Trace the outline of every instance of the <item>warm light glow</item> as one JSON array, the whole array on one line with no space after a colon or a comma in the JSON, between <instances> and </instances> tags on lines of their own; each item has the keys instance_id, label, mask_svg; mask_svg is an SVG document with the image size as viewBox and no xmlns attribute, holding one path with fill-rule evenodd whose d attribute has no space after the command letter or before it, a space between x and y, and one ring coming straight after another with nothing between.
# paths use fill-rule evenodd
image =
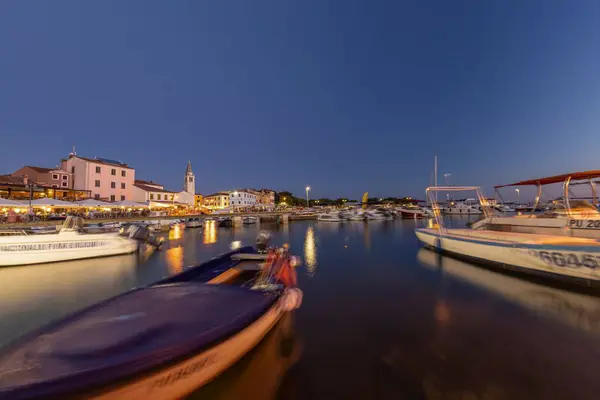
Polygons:
<instances>
[{"instance_id":1,"label":"warm light glow","mask_svg":"<svg viewBox=\"0 0 600 400\"><path fill-rule=\"evenodd\" d=\"M169 232L169 240L176 240L181 238L182 232L181 228L179 224L176 224Z\"/></svg>"},{"instance_id":2,"label":"warm light glow","mask_svg":"<svg viewBox=\"0 0 600 400\"><path fill-rule=\"evenodd\" d=\"M314 230L312 226L307 229L305 240L304 249L304 257L307 269L311 278L314 274L317 266L316 245L314 234Z\"/></svg>"},{"instance_id":3,"label":"warm light glow","mask_svg":"<svg viewBox=\"0 0 600 400\"><path fill-rule=\"evenodd\" d=\"M21 211L21 209L19 208L15 208L15 210L13 210L17 213L20 213Z\"/></svg>"},{"instance_id":4,"label":"warm light glow","mask_svg":"<svg viewBox=\"0 0 600 400\"><path fill-rule=\"evenodd\" d=\"M2 211L5 212L7 211L7 208L3 208Z\"/></svg>"},{"instance_id":5,"label":"warm light glow","mask_svg":"<svg viewBox=\"0 0 600 400\"><path fill-rule=\"evenodd\" d=\"M309 191L311 189L308 185L306 188L306 191Z\"/></svg>"},{"instance_id":6,"label":"warm light glow","mask_svg":"<svg viewBox=\"0 0 600 400\"><path fill-rule=\"evenodd\" d=\"M45 210L48 212L52 211L51 210L51 207L47 207Z\"/></svg>"},{"instance_id":7,"label":"warm light glow","mask_svg":"<svg viewBox=\"0 0 600 400\"><path fill-rule=\"evenodd\" d=\"M170 274L175 274L183 271L183 252L184 250L182 246L171 248L166 251L166 260Z\"/></svg>"},{"instance_id":8,"label":"warm light glow","mask_svg":"<svg viewBox=\"0 0 600 400\"><path fill-rule=\"evenodd\" d=\"M216 243L217 239L217 230L215 221L206 221L205 224L203 235L203 243L206 244L211 244Z\"/></svg>"}]
</instances>

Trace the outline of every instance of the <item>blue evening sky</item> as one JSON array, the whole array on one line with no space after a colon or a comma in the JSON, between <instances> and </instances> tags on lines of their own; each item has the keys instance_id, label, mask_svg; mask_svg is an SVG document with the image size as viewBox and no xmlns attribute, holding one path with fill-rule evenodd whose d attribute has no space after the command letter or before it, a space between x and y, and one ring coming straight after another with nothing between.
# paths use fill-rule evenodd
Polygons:
<instances>
[{"instance_id":1,"label":"blue evening sky","mask_svg":"<svg viewBox=\"0 0 600 400\"><path fill-rule=\"evenodd\" d=\"M200 193L244 187L266 187L303 194L304 185L311 184L314 196L349 196L358 199L364 190L378 196L420 196L432 180L434 154L439 156L439 174L451 173L452 184L490 185L572 171L600 168L600 1L524 1L417 1L289 0L157 1L3 0L0 6L0 173L10 173L25 164L53 166L75 146L79 155L119 159L135 167L138 179L152 178L172 189L181 188L187 160L192 161Z\"/></svg>"}]
</instances>

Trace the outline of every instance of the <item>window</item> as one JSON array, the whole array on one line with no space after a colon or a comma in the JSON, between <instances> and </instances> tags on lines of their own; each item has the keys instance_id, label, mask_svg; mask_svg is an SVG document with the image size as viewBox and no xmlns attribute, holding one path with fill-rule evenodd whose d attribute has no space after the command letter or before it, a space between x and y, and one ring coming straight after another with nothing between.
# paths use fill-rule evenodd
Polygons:
<instances>
[{"instance_id":1,"label":"window","mask_svg":"<svg viewBox=\"0 0 600 400\"><path fill-rule=\"evenodd\" d=\"M58 180L59 178L58 174L52 174L52 179L54 180Z\"/></svg>"},{"instance_id":2,"label":"window","mask_svg":"<svg viewBox=\"0 0 600 400\"><path fill-rule=\"evenodd\" d=\"M66 175L62 175L62 180L68 180L68 176Z\"/></svg>"},{"instance_id":3,"label":"window","mask_svg":"<svg viewBox=\"0 0 600 400\"><path fill-rule=\"evenodd\" d=\"M125 196L123 195L119 196L121 197L121 201L124 201L125 200Z\"/></svg>"},{"instance_id":4,"label":"window","mask_svg":"<svg viewBox=\"0 0 600 400\"><path fill-rule=\"evenodd\" d=\"M113 202L115 201L115 195L110 195L110 201Z\"/></svg>"},{"instance_id":5,"label":"window","mask_svg":"<svg viewBox=\"0 0 600 400\"><path fill-rule=\"evenodd\" d=\"M124 177L126 176L126 171L124 170L121 171L121 176Z\"/></svg>"},{"instance_id":6,"label":"window","mask_svg":"<svg viewBox=\"0 0 600 400\"><path fill-rule=\"evenodd\" d=\"M114 188L112 189L116 188L116 182L111 182L111 188Z\"/></svg>"},{"instance_id":7,"label":"window","mask_svg":"<svg viewBox=\"0 0 600 400\"><path fill-rule=\"evenodd\" d=\"M161 194L157 194L157 199L160 200L161 200Z\"/></svg>"},{"instance_id":8,"label":"window","mask_svg":"<svg viewBox=\"0 0 600 400\"><path fill-rule=\"evenodd\" d=\"M101 173L101 168L100 166L96 166L95 170L97 174L98 173Z\"/></svg>"},{"instance_id":9,"label":"window","mask_svg":"<svg viewBox=\"0 0 600 400\"><path fill-rule=\"evenodd\" d=\"M111 169L111 175L115 176L116 174L116 169Z\"/></svg>"},{"instance_id":10,"label":"window","mask_svg":"<svg viewBox=\"0 0 600 400\"><path fill-rule=\"evenodd\" d=\"M171 195L170 198L172 200L174 200L174 195Z\"/></svg>"},{"instance_id":11,"label":"window","mask_svg":"<svg viewBox=\"0 0 600 400\"><path fill-rule=\"evenodd\" d=\"M95 194L94 197L96 200L99 200L100 196L99 194Z\"/></svg>"},{"instance_id":12,"label":"window","mask_svg":"<svg viewBox=\"0 0 600 400\"><path fill-rule=\"evenodd\" d=\"M63 181L61 185L63 187L67 187L68 186L68 182Z\"/></svg>"},{"instance_id":13,"label":"window","mask_svg":"<svg viewBox=\"0 0 600 400\"><path fill-rule=\"evenodd\" d=\"M126 184L125 183L121 183L121 189L125 189L126 188Z\"/></svg>"},{"instance_id":14,"label":"window","mask_svg":"<svg viewBox=\"0 0 600 400\"><path fill-rule=\"evenodd\" d=\"M75 172L75 167L73 166L72 165L71 172L72 173L74 174Z\"/></svg>"},{"instance_id":15,"label":"window","mask_svg":"<svg viewBox=\"0 0 600 400\"><path fill-rule=\"evenodd\" d=\"M51 186L54 188L58 188L58 185L54 184Z\"/></svg>"},{"instance_id":16,"label":"window","mask_svg":"<svg viewBox=\"0 0 600 400\"><path fill-rule=\"evenodd\" d=\"M149 196L150 200L153 200L154 198L154 194L152 193L151 192Z\"/></svg>"},{"instance_id":17,"label":"window","mask_svg":"<svg viewBox=\"0 0 600 400\"><path fill-rule=\"evenodd\" d=\"M193 177L190 176L189 178L189 182L193 182Z\"/></svg>"},{"instance_id":18,"label":"window","mask_svg":"<svg viewBox=\"0 0 600 400\"><path fill-rule=\"evenodd\" d=\"M95 187L100 187L100 180L95 180Z\"/></svg>"}]
</instances>

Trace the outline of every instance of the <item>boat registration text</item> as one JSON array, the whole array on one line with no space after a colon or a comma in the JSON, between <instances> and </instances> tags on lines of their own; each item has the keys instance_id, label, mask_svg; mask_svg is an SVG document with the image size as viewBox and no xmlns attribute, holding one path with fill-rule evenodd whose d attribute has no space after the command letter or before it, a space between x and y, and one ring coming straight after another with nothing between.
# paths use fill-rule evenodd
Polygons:
<instances>
[{"instance_id":1,"label":"boat registration text","mask_svg":"<svg viewBox=\"0 0 600 400\"><path fill-rule=\"evenodd\" d=\"M43 251L63 250L72 249L80 249L101 247L106 245L108 241L100 240L96 240L94 241L81 241L59 242L33 243L29 244L14 244L0 245L0 252L20 252Z\"/></svg>"},{"instance_id":2,"label":"boat registration text","mask_svg":"<svg viewBox=\"0 0 600 400\"><path fill-rule=\"evenodd\" d=\"M550 266L573 268L587 268L596 269L600 264L600 256L591 254L582 254L558 252L529 250L530 252L546 264Z\"/></svg>"},{"instance_id":3,"label":"boat registration text","mask_svg":"<svg viewBox=\"0 0 600 400\"><path fill-rule=\"evenodd\" d=\"M569 227L571 228L584 229L600 229L600 219L590 219L586 220L580 219L570 219L569 222Z\"/></svg>"}]
</instances>

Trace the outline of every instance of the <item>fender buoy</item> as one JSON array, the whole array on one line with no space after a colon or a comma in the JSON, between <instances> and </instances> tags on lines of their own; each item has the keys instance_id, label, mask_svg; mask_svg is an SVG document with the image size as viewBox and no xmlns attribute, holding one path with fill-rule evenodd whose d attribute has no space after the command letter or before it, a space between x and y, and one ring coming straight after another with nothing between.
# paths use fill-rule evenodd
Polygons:
<instances>
[{"instance_id":1,"label":"fender buoy","mask_svg":"<svg viewBox=\"0 0 600 400\"><path fill-rule=\"evenodd\" d=\"M299 308L302 303L303 293L300 289L296 288L286 290L283 296L282 303L283 309L286 311L291 311Z\"/></svg>"}]
</instances>

